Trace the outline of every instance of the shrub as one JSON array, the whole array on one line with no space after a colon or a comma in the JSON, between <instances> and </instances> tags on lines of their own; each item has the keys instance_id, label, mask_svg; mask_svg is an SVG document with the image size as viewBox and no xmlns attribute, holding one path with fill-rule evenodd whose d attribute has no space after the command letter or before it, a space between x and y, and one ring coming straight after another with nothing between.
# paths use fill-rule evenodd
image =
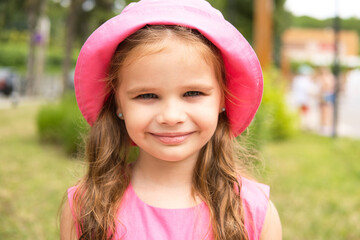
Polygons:
<instances>
[{"instance_id":1,"label":"shrub","mask_svg":"<svg viewBox=\"0 0 360 240\"><path fill-rule=\"evenodd\" d=\"M285 97L286 89L285 81L281 78L280 74L277 70L273 69L264 73L264 92L262 102L258 111L254 119L249 128L249 141L253 143L258 150L264 142L270 141L287 139L296 133L295 122L295 117L288 108L287 106Z\"/></svg>"},{"instance_id":2,"label":"shrub","mask_svg":"<svg viewBox=\"0 0 360 240\"><path fill-rule=\"evenodd\" d=\"M41 139L41 140L55 142L60 142L61 127L63 120L63 112L61 108L60 109L60 104L56 104L58 105L47 105L42 107L39 112L37 116L37 126L39 135Z\"/></svg>"},{"instance_id":3,"label":"shrub","mask_svg":"<svg viewBox=\"0 0 360 240\"><path fill-rule=\"evenodd\" d=\"M5 42L0 42L0 66L5 66L14 68L17 70L25 71L28 58L28 46L26 42L17 43ZM46 53L45 72L61 72L61 69L64 55L63 53L63 49L59 47L53 46L55 47L49 47L46 49ZM76 61L79 51L78 49L74 49L71 61L71 65L75 66Z\"/></svg>"},{"instance_id":4,"label":"shrub","mask_svg":"<svg viewBox=\"0 0 360 240\"><path fill-rule=\"evenodd\" d=\"M0 46L0 66L7 66L20 68L24 68L26 64L27 56L27 50L25 46L26 45L17 44L19 45L11 44L7 44L1 43Z\"/></svg>"},{"instance_id":5,"label":"shrub","mask_svg":"<svg viewBox=\"0 0 360 240\"><path fill-rule=\"evenodd\" d=\"M83 136L88 130L88 126L77 107L75 97L73 92L69 92L63 97L59 103L47 105L42 107L39 112L37 116L37 125L39 136L41 140L49 142L56 143L63 145L67 153L76 153L83 145Z\"/></svg>"},{"instance_id":6,"label":"shrub","mask_svg":"<svg viewBox=\"0 0 360 240\"><path fill-rule=\"evenodd\" d=\"M40 140L48 142L62 145L68 154L73 154L83 150L84 145L84 141L83 137L87 134L89 127L80 112L77 106L74 92L68 92L61 100L59 103L43 106L39 111L37 115L37 127ZM138 147L132 147L129 156L129 161L133 161L137 158L139 151Z\"/></svg>"}]
</instances>

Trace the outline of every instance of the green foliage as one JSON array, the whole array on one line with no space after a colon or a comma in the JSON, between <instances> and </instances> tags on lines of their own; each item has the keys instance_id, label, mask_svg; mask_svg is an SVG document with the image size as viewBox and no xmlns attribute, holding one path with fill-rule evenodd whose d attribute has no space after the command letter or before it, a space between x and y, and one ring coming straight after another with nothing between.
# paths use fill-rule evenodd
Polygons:
<instances>
[{"instance_id":1,"label":"green foliage","mask_svg":"<svg viewBox=\"0 0 360 240\"><path fill-rule=\"evenodd\" d=\"M0 35L4 34L3 33L3 29L10 29L14 28L19 29L25 29L27 25L26 10L27 10L25 5L27 1L21 0L13 0L9 1L0 1L0 30L1 28Z\"/></svg>"},{"instance_id":2,"label":"green foliage","mask_svg":"<svg viewBox=\"0 0 360 240\"><path fill-rule=\"evenodd\" d=\"M20 104L15 108L0 108L0 162L1 166L0 171L0 239L13 240L19 239L26 240L34 239L38 240L55 239L59 239L59 225L57 213L62 199L67 188L75 184L77 179L81 178L83 170L81 161L76 161L59 148L53 146L41 144L38 140L36 132L35 117L40 106L38 101L27 100L26 104Z\"/></svg>"},{"instance_id":3,"label":"green foliage","mask_svg":"<svg viewBox=\"0 0 360 240\"><path fill-rule=\"evenodd\" d=\"M253 143L256 148L260 148L265 142L270 141L283 140L292 137L296 132L295 121L295 117L287 107L285 96L285 87L284 81L277 70L273 69L264 73L264 90L262 102L258 111L252 123L249 128L249 141Z\"/></svg>"},{"instance_id":4,"label":"green foliage","mask_svg":"<svg viewBox=\"0 0 360 240\"><path fill-rule=\"evenodd\" d=\"M219 0L207 0L213 7L221 11L223 11L226 5L227 1Z\"/></svg>"},{"instance_id":5,"label":"green foliage","mask_svg":"<svg viewBox=\"0 0 360 240\"><path fill-rule=\"evenodd\" d=\"M23 72L26 67L27 58L28 52L28 47L26 42L21 42L15 43L10 41L7 43L4 42L0 44L0 66L12 67ZM61 48L52 47L47 49L46 56L46 61L45 72L60 72L61 70L63 58L63 52ZM75 50L72 59L72 66L75 66L76 61L79 50Z\"/></svg>"},{"instance_id":6,"label":"green foliage","mask_svg":"<svg viewBox=\"0 0 360 240\"><path fill-rule=\"evenodd\" d=\"M292 25L293 27L306 28L328 28L333 26L333 19L326 19L322 20L314 18L307 16L293 16L292 19Z\"/></svg>"},{"instance_id":7,"label":"green foliage","mask_svg":"<svg viewBox=\"0 0 360 240\"><path fill-rule=\"evenodd\" d=\"M229 20L242 34L251 44L253 37L253 21L254 17L253 10L253 1L251 0L244 0L240 1L236 0L227 0L225 6L226 6L223 12L225 18Z\"/></svg>"},{"instance_id":8,"label":"green foliage","mask_svg":"<svg viewBox=\"0 0 360 240\"><path fill-rule=\"evenodd\" d=\"M360 209L360 189L358 185L360 178L360 164L359 157L360 153L359 140L341 138L335 139L307 134L298 134L297 136L286 141L266 144L262 152L268 166L267 183L271 185L271 197L277 208L283 225L283 240L319 239L334 240L342 239L347 240L357 239L360 235L360 230L357 226L360 221L360 215L358 209Z\"/></svg>"},{"instance_id":9,"label":"green foliage","mask_svg":"<svg viewBox=\"0 0 360 240\"><path fill-rule=\"evenodd\" d=\"M68 153L74 153L81 149L83 140L82 137L88 131L88 126L77 107L75 98L73 92L67 94L63 97L59 103L47 105L42 107L38 113L37 118L37 126L39 135L41 140L53 142L62 144Z\"/></svg>"},{"instance_id":10,"label":"green foliage","mask_svg":"<svg viewBox=\"0 0 360 240\"><path fill-rule=\"evenodd\" d=\"M69 92L63 97L59 103L42 106L38 112L36 120L37 124L37 129L40 139L44 142L48 142L63 145L67 153L72 154L84 150L83 145L83 139L89 130L89 127L80 112L76 103L76 100L73 92ZM129 161L135 161L138 155L139 151L138 147L132 147L130 151Z\"/></svg>"},{"instance_id":11,"label":"green foliage","mask_svg":"<svg viewBox=\"0 0 360 240\"><path fill-rule=\"evenodd\" d=\"M7 44L1 43L0 46L0 66L3 66L14 67L17 69L25 69L27 57L27 49L25 44Z\"/></svg>"},{"instance_id":12,"label":"green foliage","mask_svg":"<svg viewBox=\"0 0 360 240\"><path fill-rule=\"evenodd\" d=\"M292 60L290 64L290 68L292 73L298 73L301 66L306 65L310 67L314 70L315 70L321 66L322 67L328 67L334 74L334 65L333 63L328 65L317 65L313 63L310 61L298 61ZM344 64L340 64L340 72L345 72L350 70L354 67L350 67Z\"/></svg>"},{"instance_id":13,"label":"green foliage","mask_svg":"<svg viewBox=\"0 0 360 240\"><path fill-rule=\"evenodd\" d=\"M60 72L62 67L64 54L63 51L63 49L57 48L49 48L48 52L47 50L46 63L46 70ZM74 69L76 62L79 52L79 49L74 49L71 61L71 65Z\"/></svg>"},{"instance_id":14,"label":"green foliage","mask_svg":"<svg viewBox=\"0 0 360 240\"><path fill-rule=\"evenodd\" d=\"M291 24L291 20L292 14L288 11L286 10L284 6L285 4L285 0L275 0L274 2L275 6L273 14L274 38L274 40L273 45L274 43L273 50L274 62L276 66L280 67L281 58L281 54L282 42L281 38L282 34Z\"/></svg>"},{"instance_id":15,"label":"green foliage","mask_svg":"<svg viewBox=\"0 0 360 240\"><path fill-rule=\"evenodd\" d=\"M29 37L27 31L21 31L14 29L12 30L2 30L0 36L0 42L18 43L23 44L28 42Z\"/></svg>"},{"instance_id":16,"label":"green foliage","mask_svg":"<svg viewBox=\"0 0 360 240\"><path fill-rule=\"evenodd\" d=\"M334 18L330 18L324 19L323 20L314 18L307 16L292 16L291 23L292 27L307 28L330 28L334 26ZM354 30L358 32L360 35L360 19L352 17L352 18L343 19L339 20L341 21L341 28L347 30Z\"/></svg>"}]
</instances>

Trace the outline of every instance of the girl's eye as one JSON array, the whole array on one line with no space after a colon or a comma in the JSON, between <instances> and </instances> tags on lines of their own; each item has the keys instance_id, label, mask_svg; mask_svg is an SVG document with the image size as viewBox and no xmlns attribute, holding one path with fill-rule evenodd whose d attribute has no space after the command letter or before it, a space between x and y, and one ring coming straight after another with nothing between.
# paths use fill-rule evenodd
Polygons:
<instances>
[{"instance_id":1,"label":"girl's eye","mask_svg":"<svg viewBox=\"0 0 360 240\"><path fill-rule=\"evenodd\" d=\"M194 97L198 96L203 95L201 92L197 91L189 91L184 94L185 97Z\"/></svg>"},{"instance_id":2,"label":"girl's eye","mask_svg":"<svg viewBox=\"0 0 360 240\"><path fill-rule=\"evenodd\" d=\"M157 98L157 95L156 95L152 93L145 93L147 94L142 94L137 96L136 98L143 99L150 99Z\"/></svg>"}]
</instances>

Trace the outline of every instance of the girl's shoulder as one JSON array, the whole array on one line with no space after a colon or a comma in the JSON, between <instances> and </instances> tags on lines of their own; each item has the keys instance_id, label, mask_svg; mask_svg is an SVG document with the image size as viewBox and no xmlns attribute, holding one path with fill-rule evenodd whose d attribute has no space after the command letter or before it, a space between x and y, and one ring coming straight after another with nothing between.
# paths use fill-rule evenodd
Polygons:
<instances>
[{"instance_id":1,"label":"girl's shoulder","mask_svg":"<svg viewBox=\"0 0 360 240\"><path fill-rule=\"evenodd\" d=\"M270 187L267 185L248 179L244 177L240 177L239 181L241 185L241 192L240 196L241 196L244 209L244 217L245 225L251 239L259 239L264 223L266 215L270 200Z\"/></svg>"},{"instance_id":2,"label":"girl's shoulder","mask_svg":"<svg viewBox=\"0 0 360 240\"><path fill-rule=\"evenodd\" d=\"M75 186L73 186L67 189L67 192L68 200L71 210L73 207L73 203L76 191L78 187L76 184Z\"/></svg>"},{"instance_id":3,"label":"girl's shoulder","mask_svg":"<svg viewBox=\"0 0 360 240\"><path fill-rule=\"evenodd\" d=\"M245 200L250 202L254 202L260 204L267 203L269 200L270 192L270 188L269 186L244 177L239 177L239 182L241 185L241 197Z\"/></svg>"},{"instance_id":4,"label":"girl's shoulder","mask_svg":"<svg viewBox=\"0 0 360 240\"><path fill-rule=\"evenodd\" d=\"M67 189L68 202L72 217L74 224L75 222L76 230L76 236L79 237L80 237L80 229L77 223L77 220L74 207L74 200L76 197L76 192L78 188L78 186L76 185Z\"/></svg>"}]
</instances>

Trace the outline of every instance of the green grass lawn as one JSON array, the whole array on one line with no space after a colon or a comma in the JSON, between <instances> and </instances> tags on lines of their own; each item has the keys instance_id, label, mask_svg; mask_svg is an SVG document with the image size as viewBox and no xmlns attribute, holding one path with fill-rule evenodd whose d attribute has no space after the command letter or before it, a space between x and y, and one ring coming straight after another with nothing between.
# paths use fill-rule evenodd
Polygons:
<instances>
[{"instance_id":1,"label":"green grass lawn","mask_svg":"<svg viewBox=\"0 0 360 240\"><path fill-rule=\"evenodd\" d=\"M266 179L273 189L271 197L278 209L282 222L284 239L298 240L308 239L315 240L319 239L334 240L344 239L349 240L360 238L360 141L345 139L333 139L307 134L302 134L289 141L268 144L263 152L268 171Z\"/></svg>"},{"instance_id":2,"label":"green grass lawn","mask_svg":"<svg viewBox=\"0 0 360 240\"><path fill-rule=\"evenodd\" d=\"M332 139L306 134L302 134L288 141L271 143L265 146L262 152L266 165L266 174L263 180L272 186L271 197L277 207L282 220L284 236L284 240L323 239L360 239L360 141L345 139ZM58 239L57 211L67 188L75 183L76 179L80 176L82 167L80 162L68 156L63 152L61 147L40 143L36 134L35 119L36 113L39 108L39 104L34 104L11 109L0 109L0 239Z\"/></svg>"},{"instance_id":3,"label":"green grass lawn","mask_svg":"<svg viewBox=\"0 0 360 240\"><path fill-rule=\"evenodd\" d=\"M32 104L12 109L0 109L0 239L14 240L17 239L59 239L57 212L61 202L67 188L73 184L78 177L81 167L79 162L72 159L64 154L61 148L52 146L47 144L40 144L36 133L35 120L36 113L40 104Z\"/></svg>"}]
</instances>

